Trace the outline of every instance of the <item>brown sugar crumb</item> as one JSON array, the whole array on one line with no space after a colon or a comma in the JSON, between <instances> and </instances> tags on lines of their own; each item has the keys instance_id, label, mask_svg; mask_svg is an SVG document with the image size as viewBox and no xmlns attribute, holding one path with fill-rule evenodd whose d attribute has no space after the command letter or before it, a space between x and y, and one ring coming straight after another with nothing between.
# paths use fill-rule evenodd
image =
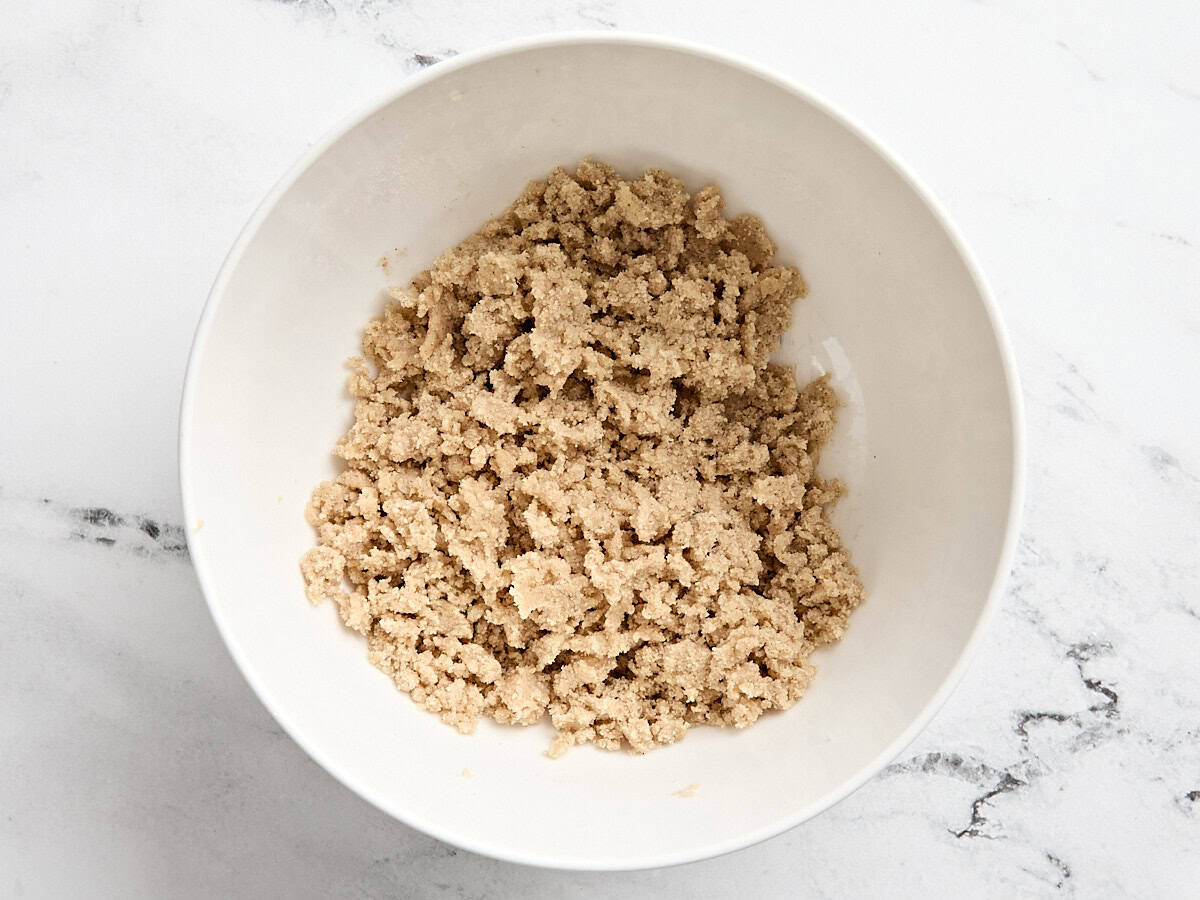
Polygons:
<instances>
[{"instance_id":1,"label":"brown sugar crumb","mask_svg":"<svg viewBox=\"0 0 1200 900\"><path fill-rule=\"evenodd\" d=\"M826 510L844 489L816 475L818 453L832 431L837 400L825 378L798 387L792 368L768 362L806 285L797 269L772 264L776 246L754 216L725 219L716 187L689 197L681 181L658 169L626 181L611 167L590 159L529 184L512 206L415 278L364 331L363 357L351 360L355 423L334 449L347 468L316 489L306 512L319 540L301 562L310 600L335 599L345 624L366 636L370 659L419 705L465 733L483 716L524 726L548 717L557 731L550 756L584 742L641 752L678 740L696 723L743 727L800 699L814 675L810 652L839 639L864 590Z\"/></svg>"}]
</instances>

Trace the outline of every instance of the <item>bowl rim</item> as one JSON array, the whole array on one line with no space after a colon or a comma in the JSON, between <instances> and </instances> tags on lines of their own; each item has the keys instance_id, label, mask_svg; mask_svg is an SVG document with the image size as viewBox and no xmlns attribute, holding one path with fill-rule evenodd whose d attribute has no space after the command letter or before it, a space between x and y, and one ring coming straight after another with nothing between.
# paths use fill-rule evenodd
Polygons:
<instances>
[{"instance_id":1,"label":"bowl rim","mask_svg":"<svg viewBox=\"0 0 1200 900\"><path fill-rule=\"evenodd\" d=\"M908 727L874 758L836 788L794 812L743 835L670 853L650 854L632 861L616 857L596 859L521 852L462 837L379 797L297 733L287 713L272 703L213 598L216 593L208 573L210 564L192 529L185 528L188 549L207 607L234 662L262 704L291 737L318 764L358 796L404 824L454 846L503 861L549 869L587 871L630 871L678 865L716 857L755 845L788 830L829 809L859 789L899 755L924 730L960 682L997 611L1016 548L1025 491L1026 432L1016 360L995 299L977 261L944 207L910 168L855 119L822 95L739 55L688 40L634 32L573 31L527 36L468 51L408 76L371 101L364 103L306 148L263 198L242 228L222 264L206 300L190 347L179 410L178 473L185 522L193 521L196 509L192 480L192 425L197 383L207 339L232 276L254 236L279 201L301 175L349 131L405 94L449 73L500 57L543 47L606 44L633 46L690 55L737 69L791 93L821 111L865 143L903 179L929 209L965 265L981 299L1001 360L1012 430L1011 488L1005 533L985 603L951 670Z\"/></svg>"}]
</instances>

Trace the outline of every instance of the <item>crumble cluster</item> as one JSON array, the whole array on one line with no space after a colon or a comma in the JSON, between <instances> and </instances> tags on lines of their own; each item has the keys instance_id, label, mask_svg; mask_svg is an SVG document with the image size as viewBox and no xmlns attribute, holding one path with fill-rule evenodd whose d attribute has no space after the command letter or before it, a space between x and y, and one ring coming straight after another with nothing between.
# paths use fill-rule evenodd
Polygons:
<instances>
[{"instance_id":1,"label":"crumble cluster","mask_svg":"<svg viewBox=\"0 0 1200 900\"><path fill-rule=\"evenodd\" d=\"M743 727L800 699L813 676L810 652L840 638L864 590L826 510L843 488L816 475L817 453L833 429L836 397L824 378L800 388L791 368L768 362L806 285L797 269L773 264L775 247L757 217L724 218L715 186L689 197L681 181L658 169L626 181L613 168L591 159L529 184L513 205L393 295L383 315L368 324L348 387L356 400L355 423L335 448L346 470L317 488L306 513L319 541L301 560L310 600L334 599L346 625L366 636L370 660L421 706L466 733L482 715L525 726L548 716L557 732L550 755L584 742L641 752L678 740L696 723Z\"/></svg>"}]
</instances>

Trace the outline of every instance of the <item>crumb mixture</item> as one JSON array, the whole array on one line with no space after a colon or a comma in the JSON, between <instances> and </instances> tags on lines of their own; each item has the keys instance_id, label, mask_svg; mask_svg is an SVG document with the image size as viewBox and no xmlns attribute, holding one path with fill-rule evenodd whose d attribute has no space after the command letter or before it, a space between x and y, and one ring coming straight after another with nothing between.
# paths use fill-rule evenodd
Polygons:
<instances>
[{"instance_id":1,"label":"crumb mixture","mask_svg":"<svg viewBox=\"0 0 1200 900\"><path fill-rule=\"evenodd\" d=\"M485 714L502 723L529 725L548 716L557 732L550 755L584 742L641 752L681 739L693 723L746 727L768 710L788 708L802 696L813 675L810 652L839 639L864 590L826 510L843 488L816 476L817 455L833 429L836 397L824 378L800 388L791 368L767 362L806 287L797 269L773 264L775 246L756 217L723 218L721 194L711 186L690 197L681 181L658 169L628 181L602 162L584 160L573 176L560 169L529 185L511 207L415 278L364 331L363 356L351 360L356 422L336 447L346 471L316 488L307 513L319 542L301 561L310 600L335 599L345 624L366 636L371 660L420 705L465 733Z\"/></svg>"}]
</instances>

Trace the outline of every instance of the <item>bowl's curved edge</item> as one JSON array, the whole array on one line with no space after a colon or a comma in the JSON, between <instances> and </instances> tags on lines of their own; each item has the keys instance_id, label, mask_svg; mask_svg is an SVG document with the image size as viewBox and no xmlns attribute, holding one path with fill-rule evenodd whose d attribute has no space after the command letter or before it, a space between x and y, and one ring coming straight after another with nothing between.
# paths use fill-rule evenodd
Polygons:
<instances>
[{"instance_id":1,"label":"bowl's curved edge","mask_svg":"<svg viewBox=\"0 0 1200 900\"><path fill-rule=\"evenodd\" d=\"M279 199L312 164L353 127L405 94L449 72L493 58L546 45L602 43L632 44L695 55L739 69L767 81L812 104L863 141L895 170L931 211L966 266L982 300L1001 359L1009 401L1013 461L1007 525L988 596L971 635L946 679L906 730L845 784L791 815L735 839L681 853L635 859L576 859L522 854L468 840L381 801L298 735L287 715L273 706L213 600L204 555L192 528L184 527L189 551L208 609L234 662L259 699L295 742L330 774L363 799L407 825L468 851L514 863L552 869L605 871L636 870L678 865L727 854L767 840L829 809L859 789L902 752L929 723L961 681L997 610L1016 548L1025 488L1025 423L1015 357L996 302L979 265L945 209L914 173L858 122L818 94L742 57L693 42L635 33L567 32L518 39L465 53L405 78L403 83L354 111L308 148L270 190L240 232L216 276L197 325L187 363L179 413L178 468L185 523L193 521L196 508L192 497L190 431L197 373L203 359L205 343L225 289L246 248Z\"/></svg>"}]
</instances>

